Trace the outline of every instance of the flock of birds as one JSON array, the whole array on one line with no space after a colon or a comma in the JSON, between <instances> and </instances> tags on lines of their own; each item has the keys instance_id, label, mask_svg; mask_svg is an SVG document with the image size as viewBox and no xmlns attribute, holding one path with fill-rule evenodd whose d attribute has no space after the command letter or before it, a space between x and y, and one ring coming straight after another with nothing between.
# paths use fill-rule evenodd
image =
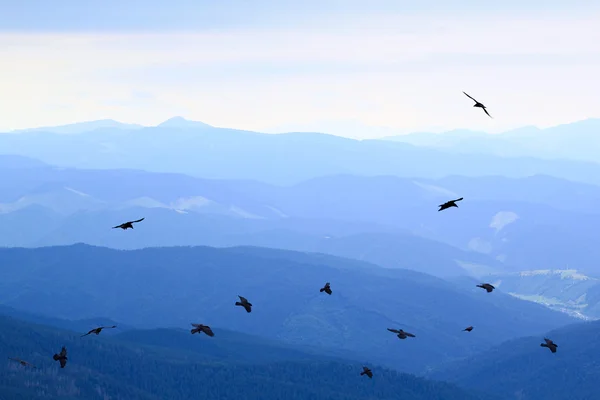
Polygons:
<instances>
[{"instance_id":1,"label":"flock of birds","mask_svg":"<svg viewBox=\"0 0 600 400\"><path fill-rule=\"evenodd\" d=\"M215 337L214 333L208 325L192 323L191 334L203 333L210 337ZM64 345L59 353L53 355L53 360L59 361L61 369L65 367L68 359L67 354L67 350ZM235 301L235 306L242 306L248 314L252 311L252 304L245 297L238 295L239 301ZM396 334L399 339L413 338L417 336L401 329L386 328L389 331ZM452 207L458 207L457 202L463 200L463 197L457 199L448 201L438 206L438 211L442 211ZM544 342L539 346L548 348L552 353L556 353L558 345L548 338L544 338ZM129 221L113 227L113 229L119 228L124 230L133 229L133 224L143 221L145 217L134 221ZM92 329L81 337L92 334L99 335L103 329L111 329L117 327L116 326L103 326ZM491 118L492 118L484 105L469 95L465 92L463 92L466 96L475 101L474 107L480 108ZM485 290L489 294L496 288L489 283L483 283L476 286ZM24 366L36 367L30 363L19 358L9 357L9 359L17 362ZM372 379L373 375L371 368L363 366L363 370L360 374L361 376L365 375ZM320 290L321 293L332 294L332 290L329 281ZM473 330L473 326L469 326L462 331L470 332Z\"/></svg>"}]
</instances>

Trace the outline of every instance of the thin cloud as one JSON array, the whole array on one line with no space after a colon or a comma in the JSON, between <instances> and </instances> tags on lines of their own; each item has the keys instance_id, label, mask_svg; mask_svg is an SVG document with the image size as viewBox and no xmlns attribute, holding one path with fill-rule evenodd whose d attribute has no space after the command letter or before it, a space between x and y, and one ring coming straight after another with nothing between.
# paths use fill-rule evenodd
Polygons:
<instances>
[{"instance_id":1,"label":"thin cloud","mask_svg":"<svg viewBox=\"0 0 600 400\"><path fill-rule=\"evenodd\" d=\"M429 15L385 15L372 13L361 18L353 14L341 19L334 29L318 24L309 30L292 28L232 29L209 32L104 33L72 34L2 33L0 39L3 54L0 62L0 105L4 130L92 119L111 118L133 123L154 124L185 110L187 116L215 125L258 130L288 124L306 124L321 120L357 120L364 124L416 130L426 126L463 127L496 131L521 125L550 125L593 116L600 107L597 95L600 88L596 75L600 57L600 14L572 17L565 15L524 16L516 18L495 15L481 15L477 18L433 18ZM492 121L479 118L459 94L465 89L482 100L498 118ZM47 104L71 105L63 108L47 108ZM145 100L136 99L136 93L145 93Z\"/></svg>"}]
</instances>

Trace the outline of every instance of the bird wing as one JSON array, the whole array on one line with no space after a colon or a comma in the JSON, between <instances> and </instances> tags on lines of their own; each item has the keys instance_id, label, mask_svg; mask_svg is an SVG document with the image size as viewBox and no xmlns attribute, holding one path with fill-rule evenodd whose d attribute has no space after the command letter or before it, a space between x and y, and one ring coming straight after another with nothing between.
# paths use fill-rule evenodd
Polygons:
<instances>
[{"instance_id":1,"label":"bird wing","mask_svg":"<svg viewBox=\"0 0 600 400\"><path fill-rule=\"evenodd\" d=\"M66 357L67 353L67 349L63 346L61 350L60 355L62 357Z\"/></svg>"},{"instance_id":2,"label":"bird wing","mask_svg":"<svg viewBox=\"0 0 600 400\"><path fill-rule=\"evenodd\" d=\"M483 108L484 112L491 118L493 118L488 112L486 108Z\"/></svg>"},{"instance_id":3,"label":"bird wing","mask_svg":"<svg viewBox=\"0 0 600 400\"><path fill-rule=\"evenodd\" d=\"M553 341L547 338L544 338L544 342L545 340L546 344L551 345L553 344Z\"/></svg>"},{"instance_id":4,"label":"bird wing","mask_svg":"<svg viewBox=\"0 0 600 400\"><path fill-rule=\"evenodd\" d=\"M396 329L387 328L388 331L392 332L397 334L401 332L400 331Z\"/></svg>"},{"instance_id":5,"label":"bird wing","mask_svg":"<svg viewBox=\"0 0 600 400\"><path fill-rule=\"evenodd\" d=\"M239 296L241 302L244 303L248 302L248 301L245 297L238 295L238 298Z\"/></svg>"},{"instance_id":6,"label":"bird wing","mask_svg":"<svg viewBox=\"0 0 600 400\"><path fill-rule=\"evenodd\" d=\"M451 201L454 202L461 201L465 198L462 197L454 200Z\"/></svg>"},{"instance_id":7,"label":"bird wing","mask_svg":"<svg viewBox=\"0 0 600 400\"><path fill-rule=\"evenodd\" d=\"M477 103L479 103L478 101L471 96L467 94L467 93L463 91L463 92L466 96L470 98Z\"/></svg>"},{"instance_id":8,"label":"bird wing","mask_svg":"<svg viewBox=\"0 0 600 400\"><path fill-rule=\"evenodd\" d=\"M251 304L246 302L242 304L242 305L249 314L251 311Z\"/></svg>"},{"instance_id":9,"label":"bird wing","mask_svg":"<svg viewBox=\"0 0 600 400\"><path fill-rule=\"evenodd\" d=\"M145 218L145 217L134 221L130 221L127 223L135 223L143 221Z\"/></svg>"},{"instance_id":10,"label":"bird wing","mask_svg":"<svg viewBox=\"0 0 600 400\"><path fill-rule=\"evenodd\" d=\"M61 368L64 368L67 362L68 361L64 358L62 358L59 360Z\"/></svg>"},{"instance_id":11,"label":"bird wing","mask_svg":"<svg viewBox=\"0 0 600 400\"><path fill-rule=\"evenodd\" d=\"M197 328L200 328L201 324L191 323L191 325Z\"/></svg>"},{"instance_id":12,"label":"bird wing","mask_svg":"<svg viewBox=\"0 0 600 400\"><path fill-rule=\"evenodd\" d=\"M125 224L122 224L112 227L112 229L119 228L120 228Z\"/></svg>"},{"instance_id":13,"label":"bird wing","mask_svg":"<svg viewBox=\"0 0 600 400\"><path fill-rule=\"evenodd\" d=\"M89 335L94 332L95 332L96 329L95 328L91 330L85 334L81 335L81 337L83 337ZM64 350L64 347L63 348Z\"/></svg>"},{"instance_id":14,"label":"bird wing","mask_svg":"<svg viewBox=\"0 0 600 400\"><path fill-rule=\"evenodd\" d=\"M209 326L204 326L203 329L204 333L205 333L209 336L214 336L214 332L212 330Z\"/></svg>"},{"instance_id":15,"label":"bird wing","mask_svg":"<svg viewBox=\"0 0 600 400\"><path fill-rule=\"evenodd\" d=\"M404 332L405 335L409 337L416 337L414 334L406 332Z\"/></svg>"}]
</instances>

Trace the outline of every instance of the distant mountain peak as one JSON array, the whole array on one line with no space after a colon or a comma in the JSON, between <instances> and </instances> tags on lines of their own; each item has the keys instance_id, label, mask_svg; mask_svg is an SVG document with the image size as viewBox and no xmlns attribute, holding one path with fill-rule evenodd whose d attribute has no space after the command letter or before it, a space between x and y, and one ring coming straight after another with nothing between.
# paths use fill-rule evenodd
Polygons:
<instances>
[{"instance_id":1,"label":"distant mountain peak","mask_svg":"<svg viewBox=\"0 0 600 400\"><path fill-rule=\"evenodd\" d=\"M111 119L102 119L100 120L86 121L57 126L51 126L14 130L10 133L40 132L39 131L61 134L78 134L93 131L97 129L109 128L126 130L131 129L140 129L144 126L137 124L132 124L124 123Z\"/></svg>"},{"instance_id":2,"label":"distant mountain peak","mask_svg":"<svg viewBox=\"0 0 600 400\"><path fill-rule=\"evenodd\" d=\"M180 116L175 116L157 125L157 127L185 128L213 127L212 126L203 122L199 121L194 121L186 119Z\"/></svg>"}]
</instances>

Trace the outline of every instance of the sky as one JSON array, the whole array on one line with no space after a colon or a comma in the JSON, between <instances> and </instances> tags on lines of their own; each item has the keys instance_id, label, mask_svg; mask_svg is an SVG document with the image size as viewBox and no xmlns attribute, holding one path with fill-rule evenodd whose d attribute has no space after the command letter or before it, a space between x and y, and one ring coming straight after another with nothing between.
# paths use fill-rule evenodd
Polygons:
<instances>
[{"instance_id":1,"label":"sky","mask_svg":"<svg viewBox=\"0 0 600 400\"><path fill-rule=\"evenodd\" d=\"M1 0L3 12L0 16L0 131L105 119L152 126L176 115L218 126L267 132L318 131L351 137L379 137L395 133L465 129L498 132L529 125L546 127L600 116L600 28L600 1L508 0L494 4L471 0L369 0L304 0L298 3L287 0L172 0L82 2L78 0L22 0L15 2ZM493 119L475 109L463 90L486 105Z\"/></svg>"}]
</instances>

